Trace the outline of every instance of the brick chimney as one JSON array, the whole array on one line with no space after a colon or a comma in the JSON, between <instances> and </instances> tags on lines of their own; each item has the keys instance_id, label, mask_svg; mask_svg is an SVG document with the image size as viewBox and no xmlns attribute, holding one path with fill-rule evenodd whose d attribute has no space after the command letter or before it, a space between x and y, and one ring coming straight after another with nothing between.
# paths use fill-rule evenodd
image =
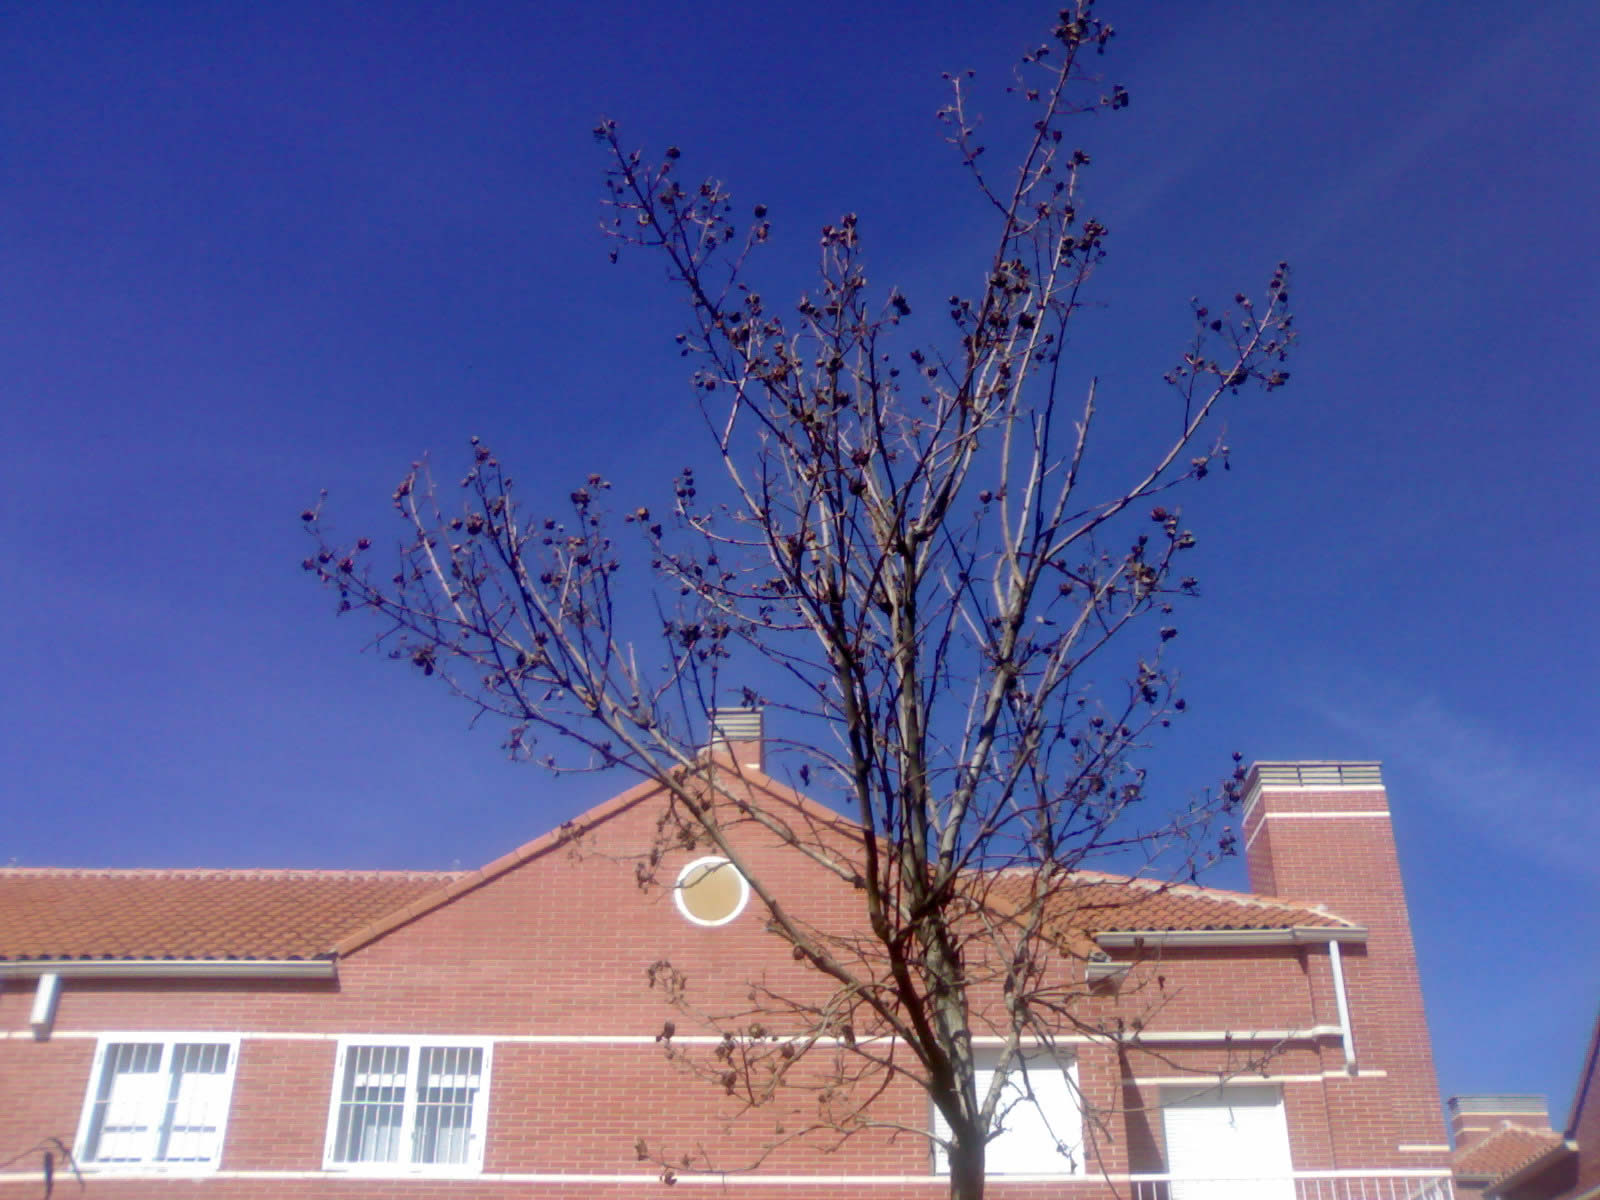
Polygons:
<instances>
[{"instance_id":1,"label":"brick chimney","mask_svg":"<svg viewBox=\"0 0 1600 1200\"><path fill-rule=\"evenodd\" d=\"M1445 1163L1446 1143L1408 913L1380 764L1373 762L1262 762L1252 765L1246 784L1242 829L1252 891L1325 906L1328 911L1367 927L1366 946L1346 946L1339 962L1329 964L1343 973L1349 998L1349 1035L1357 1049L1352 1072L1327 1082L1330 1121L1339 1122L1339 1110L1372 1112L1373 1091L1383 1092L1389 1117L1362 1138L1360 1153L1379 1154L1367 1166L1424 1167Z\"/></svg>"},{"instance_id":2,"label":"brick chimney","mask_svg":"<svg viewBox=\"0 0 1600 1200\"><path fill-rule=\"evenodd\" d=\"M713 752L721 750L729 754L737 766L764 772L764 711L759 708L718 708L709 713L710 731L709 747Z\"/></svg>"},{"instance_id":3,"label":"brick chimney","mask_svg":"<svg viewBox=\"0 0 1600 1200\"><path fill-rule=\"evenodd\" d=\"M1544 1096L1528 1095L1467 1095L1452 1097L1446 1103L1452 1141L1458 1153L1505 1127L1510 1126L1541 1132L1551 1132L1547 1102Z\"/></svg>"}]
</instances>

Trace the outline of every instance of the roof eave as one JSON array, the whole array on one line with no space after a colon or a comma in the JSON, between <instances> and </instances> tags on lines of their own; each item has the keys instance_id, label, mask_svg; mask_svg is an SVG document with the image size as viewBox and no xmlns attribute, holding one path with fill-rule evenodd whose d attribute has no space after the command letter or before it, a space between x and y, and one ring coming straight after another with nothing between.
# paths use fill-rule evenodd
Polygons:
<instances>
[{"instance_id":1,"label":"roof eave","mask_svg":"<svg viewBox=\"0 0 1600 1200\"><path fill-rule=\"evenodd\" d=\"M248 960L230 959L37 959L0 962L0 978L33 978L53 973L67 978L93 979L186 978L237 979L331 979L337 977L336 959L329 957L314 959Z\"/></svg>"},{"instance_id":2,"label":"roof eave","mask_svg":"<svg viewBox=\"0 0 1600 1200\"><path fill-rule=\"evenodd\" d=\"M1569 1154L1577 1153L1578 1143L1572 1139L1564 1138L1513 1171L1497 1179L1484 1193L1485 1197L1498 1197L1507 1189L1512 1188L1545 1170Z\"/></svg>"},{"instance_id":3,"label":"roof eave","mask_svg":"<svg viewBox=\"0 0 1600 1200\"><path fill-rule=\"evenodd\" d=\"M1358 926L1323 927L1315 926L1297 926L1286 928L1218 930L1145 930L1102 932L1093 935L1095 942L1103 948L1136 948L1149 946L1198 947L1251 947L1329 943L1365 943L1368 929Z\"/></svg>"}]
</instances>

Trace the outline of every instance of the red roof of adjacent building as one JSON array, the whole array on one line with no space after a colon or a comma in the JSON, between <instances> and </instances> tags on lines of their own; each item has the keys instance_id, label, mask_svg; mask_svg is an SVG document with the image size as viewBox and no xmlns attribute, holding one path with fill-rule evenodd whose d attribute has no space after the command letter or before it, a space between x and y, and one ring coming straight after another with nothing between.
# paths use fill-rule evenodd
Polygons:
<instances>
[{"instance_id":1,"label":"red roof of adjacent building","mask_svg":"<svg viewBox=\"0 0 1600 1200\"><path fill-rule=\"evenodd\" d=\"M1538 1130L1507 1124L1502 1128L1474 1143L1455 1157L1452 1170L1459 1180L1497 1180L1515 1171L1564 1143L1562 1134L1547 1130Z\"/></svg>"},{"instance_id":2,"label":"red roof of adjacent building","mask_svg":"<svg viewBox=\"0 0 1600 1200\"><path fill-rule=\"evenodd\" d=\"M48 959L161 960L285 960L327 957L341 937L449 883L460 873L257 870L119 870L0 868L0 962Z\"/></svg>"}]
</instances>

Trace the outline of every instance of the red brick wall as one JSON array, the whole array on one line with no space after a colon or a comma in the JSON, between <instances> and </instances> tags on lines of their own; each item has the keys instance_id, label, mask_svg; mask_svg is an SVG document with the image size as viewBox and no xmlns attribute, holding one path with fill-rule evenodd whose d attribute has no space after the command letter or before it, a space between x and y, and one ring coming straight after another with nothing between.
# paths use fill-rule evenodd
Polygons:
<instances>
[{"instance_id":1,"label":"red brick wall","mask_svg":"<svg viewBox=\"0 0 1600 1200\"><path fill-rule=\"evenodd\" d=\"M1579 1145L1575 1190L1579 1195L1600 1187L1600 1023L1596 1025L1587 1059L1583 1065L1573 1111L1569 1119L1576 1122L1568 1132Z\"/></svg>"},{"instance_id":2,"label":"red brick wall","mask_svg":"<svg viewBox=\"0 0 1600 1200\"><path fill-rule=\"evenodd\" d=\"M96 1044L93 1039L59 1039L37 1044L24 1032L0 1042L0 1161L19 1153L45 1138L58 1138L70 1147L75 1139ZM30 982L7 980L0 984L0 1017L4 1017L3 1031L27 1030L27 1020L32 1001Z\"/></svg>"},{"instance_id":3,"label":"red brick wall","mask_svg":"<svg viewBox=\"0 0 1600 1200\"><path fill-rule=\"evenodd\" d=\"M637 1139L677 1155L704 1147L717 1168L748 1165L777 1134L801 1130L816 1104L808 1091L741 1117L738 1102L668 1062L652 1037L670 1017L683 1037L696 1026L646 985L647 966L665 957L686 973L692 1001L710 1010L743 1007L752 976L795 993L819 986L767 931L756 901L729 926L702 929L683 920L666 890L636 887L632 857L651 843L655 813L644 805L617 815L579 843L559 846L348 955L335 982L65 981L52 1040L36 1044L25 1033L32 988L9 982L0 992L1 1153L30 1144L42 1134L75 1136L98 1033L132 1031L243 1033L221 1174L192 1186L217 1197L276 1196L638 1196L641 1183L568 1185L478 1181L233 1179L231 1171L320 1171L339 1035L493 1036L485 1173L636 1174L654 1169L634 1152ZM1397 1155L1396 1140L1440 1140L1394 1110L1401 1037L1378 1032L1381 1025L1410 1011L1392 997L1404 972L1377 973L1359 951L1347 957L1364 1066L1391 1070L1390 1078L1323 1079L1343 1062L1329 1039L1162 1042L1148 1050L1079 1045L1079 1086L1110 1123L1090 1136L1110 1172L1159 1169L1163 1147L1158 1105L1161 1088L1176 1079L1248 1072L1283 1079L1295 1165L1301 1169L1434 1166L1431 1158ZM1082 1011L1089 1022L1159 1032L1301 1030L1335 1020L1327 954L1321 947L1152 951L1118 987L1101 987ZM765 1157L763 1174L927 1175L930 1154L924 1138L875 1130L835 1148L827 1137L784 1146ZM858 916L852 889L779 847L752 841L750 857L805 918L835 929ZM901 1085L877 1101L875 1115L914 1129L927 1125L928 1102L916 1088ZM169 1196L170 1183L95 1178L94 1195ZM1062 1184L995 1183L1007 1197L1060 1196ZM785 1200L840 1195L838 1186L783 1188ZM941 1196L944 1184L933 1180L894 1189L895 1196ZM1274 837L1279 863L1293 870L1304 849ZM689 849L662 864L666 881L704 849ZM632 1038L632 1043L572 1043L544 1040L578 1036Z\"/></svg>"},{"instance_id":4,"label":"red brick wall","mask_svg":"<svg viewBox=\"0 0 1600 1200\"><path fill-rule=\"evenodd\" d=\"M1402 880L1383 787L1306 789L1260 787L1247 805L1244 828L1252 890L1294 900L1323 902L1334 913L1365 925L1369 932L1364 949L1345 946L1343 958L1359 1070L1385 1072L1378 1099L1365 1079L1329 1079L1326 1094L1338 1166L1378 1165L1420 1167L1446 1165L1447 1153L1406 1151L1400 1146L1436 1146L1446 1142ZM1325 1021L1336 1021L1332 996L1321 990L1317 1005Z\"/></svg>"}]
</instances>

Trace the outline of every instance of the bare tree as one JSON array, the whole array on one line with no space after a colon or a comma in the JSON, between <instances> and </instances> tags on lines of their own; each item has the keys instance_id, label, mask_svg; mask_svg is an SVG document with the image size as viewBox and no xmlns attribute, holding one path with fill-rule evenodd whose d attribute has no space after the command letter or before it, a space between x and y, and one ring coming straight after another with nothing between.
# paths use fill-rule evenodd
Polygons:
<instances>
[{"instance_id":1,"label":"bare tree","mask_svg":"<svg viewBox=\"0 0 1600 1200\"><path fill-rule=\"evenodd\" d=\"M812 1123L784 1134L847 1137L881 1125L873 1105L884 1088L915 1082L942 1119L937 1133L955 1197L982 1196L986 1145L1030 1088L1027 1062L1085 1024L1082 931L1116 891L1084 868L1109 855L1178 853L1165 869L1189 877L1205 854L1207 820L1234 801L1236 779L1179 810L1149 802L1136 751L1183 707L1163 660L1175 600L1197 590L1181 561L1194 542L1171 495L1225 460L1215 418L1230 393L1280 386L1292 332L1282 263L1255 304L1243 294L1215 312L1195 303L1193 341L1164 379L1171 399L1149 431L1159 444L1142 463L1096 459L1097 386L1065 355L1066 337L1109 235L1079 204L1088 157L1062 137L1070 117L1124 107L1128 93L1099 83L1085 66L1113 33L1079 0L1018 68L1019 152L1010 169L990 172L960 77L941 119L994 226L993 257L972 292L950 295L945 332L912 340L911 298L867 287L857 218L848 214L822 230L820 278L794 311L773 307L748 283L751 258L773 234L764 205L739 218L722 183L682 181L675 147L656 163L625 147L610 121L594 132L610 159L608 228L619 248L642 247L665 260L693 315L680 339L720 476L711 486L682 471L668 512L606 506L607 481L592 475L558 517L529 513L499 459L477 440L458 500L447 500L417 463L393 495L406 532L397 566L373 567L370 540L338 549L307 512L319 548L306 567L338 591L341 610L366 609L385 622L379 643L508 726L511 753L563 768L621 767L661 784L670 800L658 846L640 849L647 884L669 843L711 848L738 869L814 985L791 994L753 986L749 1012L704 1014L728 1035L707 1057L669 1048L754 1106L793 1086L821 1092ZM796 732L779 756L792 777L850 817L833 823L751 786L734 760L705 753L708 712L733 702L778 707ZM743 851L751 827L849 888L859 908L848 929L819 926ZM662 962L654 980L685 1005L681 976ZM980 1065L973 1036L999 1044Z\"/></svg>"}]
</instances>

